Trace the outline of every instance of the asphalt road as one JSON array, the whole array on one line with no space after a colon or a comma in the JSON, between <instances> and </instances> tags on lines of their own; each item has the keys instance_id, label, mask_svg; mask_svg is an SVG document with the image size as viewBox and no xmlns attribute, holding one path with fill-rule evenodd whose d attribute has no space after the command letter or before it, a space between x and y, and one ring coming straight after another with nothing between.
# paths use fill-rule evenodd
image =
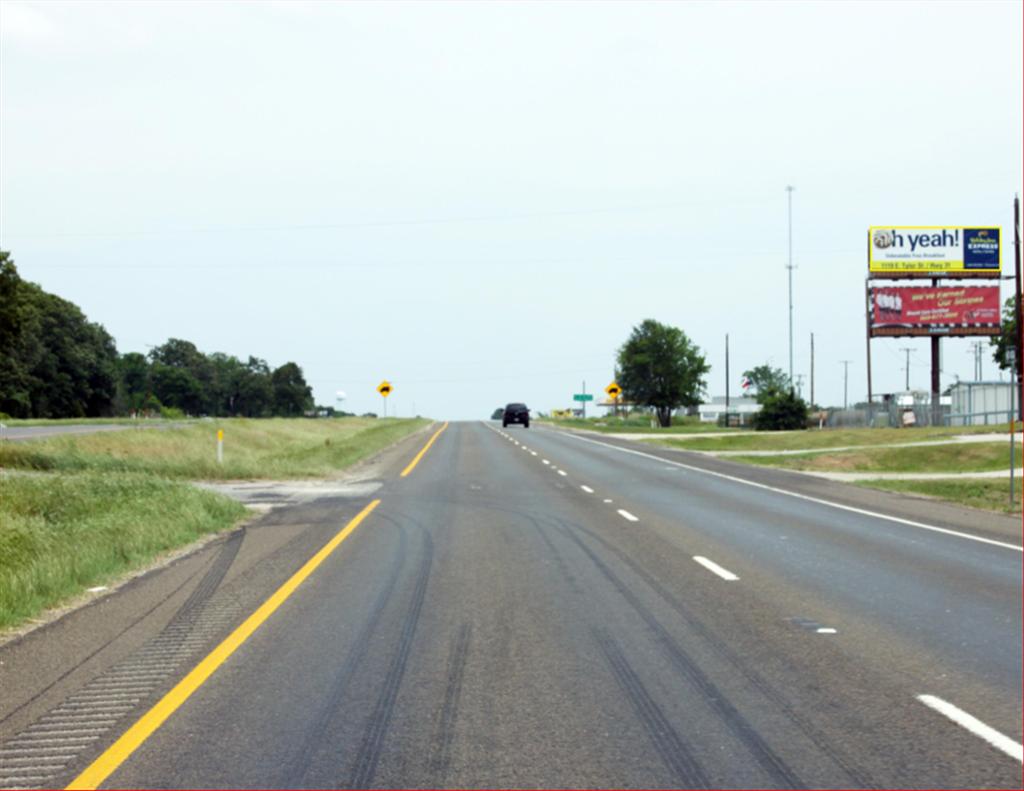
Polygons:
<instances>
[{"instance_id":1,"label":"asphalt road","mask_svg":"<svg viewBox=\"0 0 1024 791\"><path fill-rule=\"evenodd\" d=\"M0 651L0 679L13 696L0 706L0 785L64 784L86 769L106 787L915 787L1021 787L1021 526L1016 520L598 437L480 423L450 425L406 477L400 475L427 437L404 442L373 471L373 486L273 510L252 526ZM177 682L281 584L369 505L374 507L264 621L183 698ZM144 737L106 749L172 688L161 725Z\"/></svg>"}]
</instances>

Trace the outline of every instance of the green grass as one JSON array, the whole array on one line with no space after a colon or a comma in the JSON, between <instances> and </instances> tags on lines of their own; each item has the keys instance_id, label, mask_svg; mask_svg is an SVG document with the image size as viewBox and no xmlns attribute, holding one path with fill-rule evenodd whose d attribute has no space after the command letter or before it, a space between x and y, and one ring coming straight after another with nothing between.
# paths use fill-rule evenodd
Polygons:
<instances>
[{"instance_id":1,"label":"green grass","mask_svg":"<svg viewBox=\"0 0 1024 791\"><path fill-rule=\"evenodd\" d=\"M679 440L670 438L645 440L654 444L690 450L792 450L910 443L915 442L938 442L957 435L987 433L1009 435L1009 424L988 426L919 428L908 429L874 428L811 430L787 432L749 432L712 438L702 438Z\"/></svg>"},{"instance_id":2,"label":"green grass","mask_svg":"<svg viewBox=\"0 0 1024 791\"><path fill-rule=\"evenodd\" d=\"M183 422L192 418L177 420L168 420L161 418L136 419L124 417L113 417L111 418L98 418L30 419L0 418L0 422L10 427L58 426L83 425L159 425L169 423Z\"/></svg>"},{"instance_id":3,"label":"green grass","mask_svg":"<svg viewBox=\"0 0 1024 791\"><path fill-rule=\"evenodd\" d=\"M185 545L205 534L229 528L247 513L242 504L184 483L136 473L89 473L65 475L0 474L0 628L13 626L91 586L110 581L127 570L138 568L170 548Z\"/></svg>"},{"instance_id":4,"label":"green grass","mask_svg":"<svg viewBox=\"0 0 1024 791\"><path fill-rule=\"evenodd\" d=\"M1009 501L1009 481L998 480L928 481L892 480L870 480L857 482L857 486L928 496L966 506L1010 514L1021 514L1021 502L1024 492L1021 479L1017 477L1016 482L1015 505L1011 508Z\"/></svg>"},{"instance_id":5,"label":"green grass","mask_svg":"<svg viewBox=\"0 0 1024 791\"><path fill-rule=\"evenodd\" d=\"M632 416L617 418L609 416L594 418L546 418L539 421L558 427L589 430L604 433L645 433L690 434L747 431L748 429L735 427L729 428L720 427L713 423L701 422L698 416L679 418L673 418L670 428L651 427L651 416Z\"/></svg>"},{"instance_id":6,"label":"green grass","mask_svg":"<svg viewBox=\"0 0 1024 791\"><path fill-rule=\"evenodd\" d=\"M0 444L0 467L48 471L79 472L149 473L170 479L273 479L326 477L396 442L429 422L422 419L395 419L349 418L322 420L282 419L229 419L205 421L172 428L97 433ZM216 431L221 428L225 431L223 465L216 463Z\"/></svg>"},{"instance_id":7,"label":"green grass","mask_svg":"<svg viewBox=\"0 0 1024 791\"><path fill-rule=\"evenodd\" d=\"M976 472L1009 469L1009 449L1003 443L976 443L902 448L869 448L831 453L825 452L784 456L747 456L729 457L733 461L788 469L827 472L945 473ZM1021 450L1018 444L1015 454L1018 467L1021 463Z\"/></svg>"}]
</instances>

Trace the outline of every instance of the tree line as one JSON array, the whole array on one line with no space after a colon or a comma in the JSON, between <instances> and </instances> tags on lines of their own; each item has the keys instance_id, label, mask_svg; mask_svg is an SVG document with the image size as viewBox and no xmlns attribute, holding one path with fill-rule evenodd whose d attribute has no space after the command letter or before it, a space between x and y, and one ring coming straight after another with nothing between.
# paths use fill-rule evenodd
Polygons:
<instances>
[{"instance_id":1,"label":"tree line","mask_svg":"<svg viewBox=\"0 0 1024 791\"><path fill-rule=\"evenodd\" d=\"M251 356L245 361L223 353L204 354L190 341L172 338L145 355L137 352L119 353L111 335L98 323L90 322L78 306L21 278L9 253L0 250L0 412L16 418L69 418L140 414L177 414L256 417L269 416L299 416L314 407L312 391L304 379L302 369L292 361L272 370L265 360Z\"/></svg>"}]
</instances>

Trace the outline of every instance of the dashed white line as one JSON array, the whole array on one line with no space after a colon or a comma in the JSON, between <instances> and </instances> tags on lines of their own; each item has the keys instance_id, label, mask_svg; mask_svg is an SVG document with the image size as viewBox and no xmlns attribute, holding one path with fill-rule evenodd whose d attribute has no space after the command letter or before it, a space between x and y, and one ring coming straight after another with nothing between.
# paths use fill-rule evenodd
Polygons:
<instances>
[{"instance_id":1,"label":"dashed white line","mask_svg":"<svg viewBox=\"0 0 1024 791\"><path fill-rule=\"evenodd\" d=\"M829 627L820 627L816 629L816 633L823 634L837 634L837 629Z\"/></svg>"},{"instance_id":2,"label":"dashed white line","mask_svg":"<svg viewBox=\"0 0 1024 791\"><path fill-rule=\"evenodd\" d=\"M607 498L603 500L603 503L608 504L610 504L614 501L611 499L607 499Z\"/></svg>"},{"instance_id":3,"label":"dashed white line","mask_svg":"<svg viewBox=\"0 0 1024 791\"><path fill-rule=\"evenodd\" d=\"M594 493L594 490L588 486L584 485L581 485L580 488L584 491L588 493Z\"/></svg>"},{"instance_id":4,"label":"dashed white line","mask_svg":"<svg viewBox=\"0 0 1024 791\"><path fill-rule=\"evenodd\" d=\"M532 451L532 450L530 451L533 456L538 456L538 453L536 451Z\"/></svg>"},{"instance_id":5,"label":"dashed white line","mask_svg":"<svg viewBox=\"0 0 1024 791\"><path fill-rule=\"evenodd\" d=\"M542 463L546 465L550 465L550 464L549 460L545 459L542 459Z\"/></svg>"},{"instance_id":6,"label":"dashed white line","mask_svg":"<svg viewBox=\"0 0 1024 791\"><path fill-rule=\"evenodd\" d=\"M617 513L628 521L636 522L640 519L629 512L623 509L618 509Z\"/></svg>"},{"instance_id":7,"label":"dashed white line","mask_svg":"<svg viewBox=\"0 0 1024 791\"><path fill-rule=\"evenodd\" d=\"M566 476L568 474L563 470L559 469L558 471L557 469L558 474L562 476Z\"/></svg>"},{"instance_id":8,"label":"dashed white line","mask_svg":"<svg viewBox=\"0 0 1024 791\"><path fill-rule=\"evenodd\" d=\"M739 580L739 577L716 563L702 556L693 556L694 560L721 578L728 581L734 581Z\"/></svg>"},{"instance_id":9,"label":"dashed white line","mask_svg":"<svg viewBox=\"0 0 1024 791\"><path fill-rule=\"evenodd\" d=\"M667 460L655 455L595 440L572 433L563 434L576 440L606 447L617 451L642 457L663 463L667 461L673 466L784 495L825 506L908 526L987 544L1024 553L1024 547L983 537L855 507L764 484L727 474L679 462Z\"/></svg>"},{"instance_id":10,"label":"dashed white line","mask_svg":"<svg viewBox=\"0 0 1024 791\"><path fill-rule=\"evenodd\" d=\"M1006 736L954 705L938 697L926 694L917 696L918 700L985 741L1002 752L1020 762L1024 763L1024 746Z\"/></svg>"}]
</instances>

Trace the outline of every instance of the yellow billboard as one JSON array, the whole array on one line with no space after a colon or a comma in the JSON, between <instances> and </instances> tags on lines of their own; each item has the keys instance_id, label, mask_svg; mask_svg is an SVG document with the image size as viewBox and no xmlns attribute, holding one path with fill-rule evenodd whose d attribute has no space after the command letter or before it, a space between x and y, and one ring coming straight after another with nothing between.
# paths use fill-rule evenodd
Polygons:
<instances>
[{"instance_id":1,"label":"yellow billboard","mask_svg":"<svg viewBox=\"0 0 1024 791\"><path fill-rule=\"evenodd\" d=\"M1001 270L1001 228L995 227L930 226L871 226L868 233L869 275L876 277L912 277L929 276L955 278L964 277L999 277Z\"/></svg>"}]
</instances>

